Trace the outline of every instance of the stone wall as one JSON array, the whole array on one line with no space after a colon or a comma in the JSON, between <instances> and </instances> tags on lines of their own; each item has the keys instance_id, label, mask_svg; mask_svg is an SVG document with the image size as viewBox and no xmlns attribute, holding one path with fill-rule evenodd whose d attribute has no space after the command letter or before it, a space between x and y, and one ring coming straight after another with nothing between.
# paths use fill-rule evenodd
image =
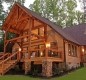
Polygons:
<instances>
[{"instance_id":1,"label":"stone wall","mask_svg":"<svg viewBox=\"0 0 86 80\"><path fill-rule=\"evenodd\" d=\"M25 65L24 69L25 67L25 74L26 74L30 71L31 67L31 62L25 62L24 67Z\"/></svg>"},{"instance_id":2,"label":"stone wall","mask_svg":"<svg viewBox=\"0 0 86 80\"><path fill-rule=\"evenodd\" d=\"M52 62L50 61L43 61L42 64L42 76L44 76L48 77L52 76Z\"/></svg>"}]
</instances>

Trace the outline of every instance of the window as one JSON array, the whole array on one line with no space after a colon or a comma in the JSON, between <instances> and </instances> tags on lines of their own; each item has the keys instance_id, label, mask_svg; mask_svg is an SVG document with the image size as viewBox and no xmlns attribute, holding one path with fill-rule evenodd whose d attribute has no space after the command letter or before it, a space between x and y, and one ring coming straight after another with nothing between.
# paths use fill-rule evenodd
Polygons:
<instances>
[{"instance_id":1,"label":"window","mask_svg":"<svg viewBox=\"0 0 86 80\"><path fill-rule=\"evenodd\" d=\"M74 54L74 45L72 45L72 57Z\"/></svg>"},{"instance_id":2,"label":"window","mask_svg":"<svg viewBox=\"0 0 86 80\"><path fill-rule=\"evenodd\" d=\"M74 49L74 55L76 58L77 54L77 46L75 46Z\"/></svg>"},{"instance_id":3,"label":"window","mask_svg":"<svg viewBox=\"0 0 86 80\"><path fill-rule=\"evenodd\" d=\"M71 55L71 46L72 45L68 44L68 55Z\"/></svg>"},{"instance_id":4,"label":"window","mask_svg":"<svg viewBox=\"0 0 86 80\"><path fill-rule=\"evenodd\" d=\"M68 44L68 55L71 56L76 57L77 55L77 46L72 44Z\"/></svg>"}]
</instances>

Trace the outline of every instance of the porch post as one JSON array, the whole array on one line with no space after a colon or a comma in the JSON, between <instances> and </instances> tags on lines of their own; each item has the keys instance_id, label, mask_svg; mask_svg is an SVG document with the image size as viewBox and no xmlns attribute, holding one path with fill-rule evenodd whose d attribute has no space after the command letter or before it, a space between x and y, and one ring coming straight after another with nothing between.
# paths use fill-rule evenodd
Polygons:
<instances>
[{"instance_id":1,"label":"porch post","mask_svg":"<svg viewBox=\"0 0 86 80\"><path fill-rule=\"evenodd\" d=\"M48 56L48 48L46 48L47 36L48 38L47 33L47 25L44 26L44 31L45 43L45 58L49 57Z\"/></svg>"},{"instance_id":2,"label":"porch post","mask_svg":"<svg viewBox=\"0 0 86 80\"><path fill-rule=\"evenodd\" d=\"M31 42L31 34L32 24L32 20L34 20L30 18L29 24L28 27L29 25L28 36L29 34L28 40L29 44L28 42L28 52L27 50L28 55L26 55L27 57L25 60L25 74L27 74L28 73L30 69L31 63L29 60L30 58L30 54Z\"/></svg>"}]
</instances>

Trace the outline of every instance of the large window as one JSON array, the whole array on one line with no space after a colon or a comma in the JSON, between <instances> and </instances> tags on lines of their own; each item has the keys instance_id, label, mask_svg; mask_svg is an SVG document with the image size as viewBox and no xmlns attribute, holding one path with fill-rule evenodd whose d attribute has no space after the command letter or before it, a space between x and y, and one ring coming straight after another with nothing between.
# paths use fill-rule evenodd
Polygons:
<instances>
[{"instance_id":1,"label":"large window","mask_svg":"<svg viewBox=\"0 0 86 80\"><path fill-rule=\"evenodd\" d=\"M68 44L68 55L70 56L77 57L77 46L73 44Z\"/></svg>"}]
</instances>

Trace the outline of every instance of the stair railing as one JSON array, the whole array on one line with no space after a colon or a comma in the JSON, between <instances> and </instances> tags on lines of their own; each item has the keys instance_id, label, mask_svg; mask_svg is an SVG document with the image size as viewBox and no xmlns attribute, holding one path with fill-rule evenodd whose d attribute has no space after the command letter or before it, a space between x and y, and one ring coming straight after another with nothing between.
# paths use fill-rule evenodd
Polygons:
<instances>
[{"instance_id":1,"label":"stair railing","mask_svg":"<svg viewBox=\"0 0 86 80\"><path fill-rule=\"evenodd\" d=\"M12 60L18 61L18 52L17 52L15 53L14 53L10 56L1 62L0 65L2 69L2 76L4 72L4 70L6 66L3 65Z\"/></svg>"},{"instance_id":2,"label":"stair railing","mask_svg":"<svg viewBox=\"0 0 86 80\"><path fill-rule=\"evenodd\" d=\"M10 53L4 53L6 54L2 53L4 54L0 57L0 60L4 60L6 58L10 56Z\"/></svg>"}]
</instances>

